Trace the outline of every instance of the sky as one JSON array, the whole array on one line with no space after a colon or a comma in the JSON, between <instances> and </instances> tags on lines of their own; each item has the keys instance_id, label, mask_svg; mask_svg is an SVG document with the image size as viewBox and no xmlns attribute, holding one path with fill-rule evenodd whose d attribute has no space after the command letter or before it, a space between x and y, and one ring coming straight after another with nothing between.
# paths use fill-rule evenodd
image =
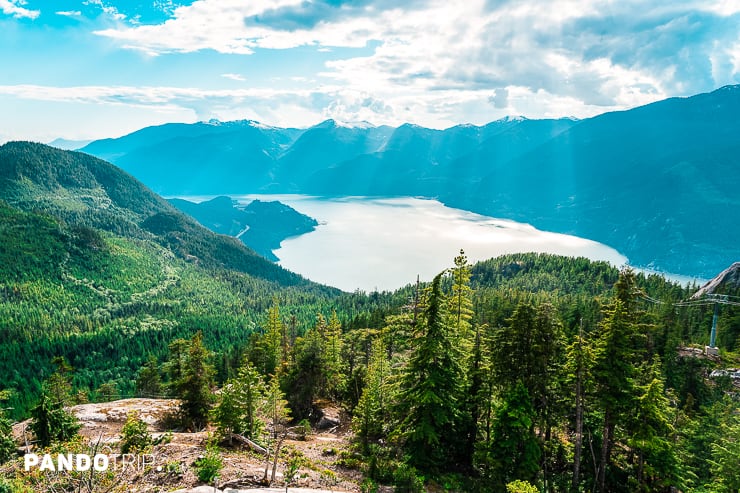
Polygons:
<instances>
[{"instance_id":1,"label":"sky","mask_svg":"<svg viewBox=\"0 0 740 493\"><path fill-rule=\"evenodd\" d=\"M0 142L11 140L93 139L123 135L146 126L165 123L248 119L283 127L308 127L326 119L396 125L408 122L437 129L468 123L479 125L513 114L534 118L568 117L585 118L609 111L626 109L669 97L698 94L740 81L740 0L408 0L186 0L0 0Z\"/></svg>"}]
</instances>

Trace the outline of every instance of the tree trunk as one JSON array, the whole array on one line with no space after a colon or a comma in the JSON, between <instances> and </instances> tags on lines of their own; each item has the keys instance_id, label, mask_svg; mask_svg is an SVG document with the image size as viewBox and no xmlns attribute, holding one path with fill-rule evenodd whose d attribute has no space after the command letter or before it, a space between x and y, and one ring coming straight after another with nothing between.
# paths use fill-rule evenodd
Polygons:
<instances>
[{"instance_id":1,"label":"tree trunk","mask_svg":"<svg viewBox=\"0 0 740 493\"><path fill-rule=\"evenodd\" d=\"M602 439L601 460L597 481L597 485L599 493L605 493L606 489L605 482L606 470L608 466L611 447L611 438L613 427L611 420L611 411L607 409L605 413L603 435Z\"/></svg>"},{"instance_id":2,"label":"tree trunk","mask_svg":"<svg viewBox=\"0 0 740 493\"><path fill-rule=\"evenodd\" d=\"M574 458L574 471L573 475L572 488L574 492L578 492L578 487L580 480L580 468L582 448L583 432L583 403L582 388L583 370L582 365L582 339L583 321L581 318L578 343L578 365L576 373L576 390L575 392L576 404L575 443Z\"/></svg>"},{"instance_id":3,"label":"tree trunk","mask_svg":"<svg viewBox=\"0 0 740 493\"><path fill-rule=\"evenodd\" d=\"M577 491L580 480L580 468L582 448L583 430L583 406L581 392L581 380L580 369L577 376L576 391L576 412L575 435L574 463L572 487L573 491Z\"/></svg>"},{"instance_id":4,"label":"tree trunk","mask_svg":"<svg viewBox=\"0 0 740 493\"><path fill-rule=\"evenodd\" d=\"M288 433L284 433L277 441L275 451L273 463L273 467L271 475L270 485L275 482L276 474L277 462L279 455L279 451L282 444L287 434Z\"/></svg>"}]
</instances>

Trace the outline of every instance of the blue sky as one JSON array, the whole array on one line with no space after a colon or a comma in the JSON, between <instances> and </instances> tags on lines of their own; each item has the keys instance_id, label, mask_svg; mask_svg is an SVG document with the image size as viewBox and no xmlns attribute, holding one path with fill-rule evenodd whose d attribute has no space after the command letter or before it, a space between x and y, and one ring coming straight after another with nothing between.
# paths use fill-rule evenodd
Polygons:
<instances>
[{"instance_id":1,"label":"blue sky","mask_svg":"<svg viewBox=\"0 0 740 493\"><path fill-rule=\"evenodd\" d=\"M388 0L154 0L0 0L0 142L21 138L46 142L55 138L88 139L122 135L145 126L178 121L252 119L271 125L305 127L328 118L396 125L409 122L440 129L460 123L482 124L512 114L534 118L571 116L582 117L628 108L672 96L687 96L740 82L740 0L697 1L579 0L414 0L403 2Z\"/></svg>"}]
</instances>

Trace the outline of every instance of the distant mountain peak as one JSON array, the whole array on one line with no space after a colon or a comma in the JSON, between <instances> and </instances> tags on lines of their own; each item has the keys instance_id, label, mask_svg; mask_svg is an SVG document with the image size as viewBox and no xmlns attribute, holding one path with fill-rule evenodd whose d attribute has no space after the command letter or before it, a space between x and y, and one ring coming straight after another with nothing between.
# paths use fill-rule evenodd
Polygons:
<instances>
[{"instance_id":1,"label":"distant mountain peak","mask_svg":"<svg viewBox=\"0 0 740 493\"><path fill-rule=\"evenodd\" d=\"M515 122L520 122L528 120L528 118L524 116L520 115L508 115L500 119L496 120L496 122L506 123Z\"/></svg>"},{"instance_id":2,"label":"distant mountain peak","mask_svg":"<svg viewBox=\"0 0 740 493\"><path fill-rule=\"evenodd\" d=\"M48 143L49 146L55 147L64 150L75 150L80 149L93 141L91 140L75 140L60 138L58 138L53 141Z\"/></svg>"},{"instance_id":3,"label":"distant mountain peak","mask_svg":"<svg viewBox=\"0 0 740 493\"><path fill-rule=\"evenodd\" d=\"M266 129L273 129L278 128L269 125L263 124L257 121L247 119L228 121L225 122L214 118L207 121L203 121L202 124L214 126L222 126L241 127L250 126L255 128Z\"/></svg>"},{"instance_id":4,"label":"distant mountain peak","mask_svg":"<svg viewBox=\"0 0 740 493\"><path fill-rule=\"evenodd\" d=\"M375 124L365 121L343 121L330 118L316 125L311 128L342 128L361 129L365 129L376 128Z\"/></svg>"}]
</instances>

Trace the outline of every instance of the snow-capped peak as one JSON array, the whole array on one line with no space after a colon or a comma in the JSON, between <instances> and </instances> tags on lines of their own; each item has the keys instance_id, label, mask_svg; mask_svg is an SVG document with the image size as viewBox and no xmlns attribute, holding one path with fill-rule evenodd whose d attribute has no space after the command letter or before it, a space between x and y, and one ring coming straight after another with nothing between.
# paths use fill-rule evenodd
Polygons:
<instances>
[{"instance_id":1,"label":"snow-capped peak","mask_svg":"<svg viewBox=\"0 0 740 493\"><path fill-rule=\"evenodd\" d=\"M509 123L520 122L528 120L529 119L521 115L516 115L514 116L506 116L500 119L496 120L498 122L505 123Z\"/></svg>"},{"instance_id":2,"label":"snow-capped peak","mask_svg":"<svg viewBox=\"0 0 740 493\"><path fill-rule=\"evenodd\" d=\"M315 126L317 128L329 128L334 127L341 128L360 129L364 129L375 128L375 125L366 121L345 121L333 119L328 119L320 123Z\"/></svg>"}]
</instances>

